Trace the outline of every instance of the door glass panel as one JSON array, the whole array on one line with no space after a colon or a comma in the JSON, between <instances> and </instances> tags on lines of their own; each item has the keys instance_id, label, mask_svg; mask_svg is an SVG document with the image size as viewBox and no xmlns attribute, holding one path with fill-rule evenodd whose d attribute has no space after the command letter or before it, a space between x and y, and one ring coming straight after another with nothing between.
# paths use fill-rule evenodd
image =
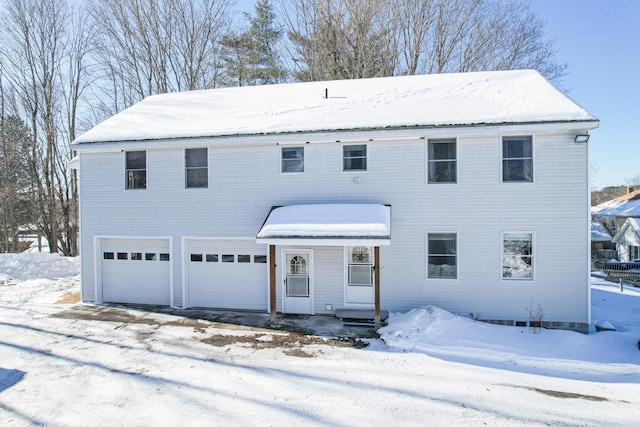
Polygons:
<instances>
[{"instance_id":1,"label":"door glass panel","mask_svg":"<svg viewBox=\"0 0 640 427\"><path fill-rule=\"evenodd\" d=\"M309 297L309 270L308 255L304 254L287 254L286 257L287 266L286 283L286 295L289 297Z\"/></svg>"}]
</instances>

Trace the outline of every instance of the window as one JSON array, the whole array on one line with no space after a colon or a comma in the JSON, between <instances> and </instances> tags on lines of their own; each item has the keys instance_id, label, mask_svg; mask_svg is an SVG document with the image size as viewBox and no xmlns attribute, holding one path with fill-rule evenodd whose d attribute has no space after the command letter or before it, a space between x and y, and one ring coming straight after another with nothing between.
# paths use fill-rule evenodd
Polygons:
<instances>
[{"instance_id":1,"label":"window","mask_svg":"<svg viewBox=\"0 0 640 427\"><path fill-rule=\"evenodd\" d=\"M343 171L367 171L367 145L344 145L343 148Z\"/></svg>"},{"instance_id":2,"label":"window","mask_svg":"<svg viewBox=\"0 0 640 427\"><path fill-rule=\"evenodd\" d=\"M206 254L206 262L218 262L218 255L216 254Z\"/></svg>"},{"instance_id":3,"label":"window","mask_svg":"<svg viewBox=\"0 0 640 427\"><path fill-rule=\"evenodd\" d=\"M138 252L132 252L131 255L130 259L132 260L136 260L140 261L144 258L142 258L142 253Z\"/></svg>"},{"instance_id":4,"label":"window","mask_svg":"<svg viewBox=\"0 0 640 427\"><path fill-rule=\"evenodd\" d=\"M502 164L503 182L533 182L533 161L532 136L512 136L510 137L503 137L502 144Z\"/></svg>"},{"instance_id":5,"label":"window","mask_svg":"<svg viewBox=\"0 0 640 427\"><path fill-rule=\"evenodd\" d=\"M186 188L208 188L208 152L207 148L185 149L185 176Z\"/></svg>"},{"instance_id":6,"label":"window","mask_svg":"<svg viewBox=\"0 0 640 427\"><path fill-rule=\"evenodd\" d=\"M503 271L502 276L505 279L533 279L533 233L503 233L503 256L502 267Z\"/></svg>"},{"instance_id":7,"label":"window","mask_svg":"<svg viewBox=\"0 0 640 427\"><path fill-rule=\"evenodd\" d=\"M159 260L162 261L169 261L170 259L170 254L168 253L160 253L159 256Z\"/></svg>"},{"instance_id":8,"label":"window","mask_svg":"<svg viewBox=\"0 0 640 427\"><path fill-rule=\"evenodd\" d=\"M427 247L428 257L427 278L436 278L457 279L457 235L454 233L428 233L428 239Z\"/></svg>"},{"instance_id":9,"label":"window","mask_svg":"<svg viewBox=\"0 0 640 427\"><path fill-rule=\"evenodd\" d=\"M304 147L283 147L281 153L281 173L299 173L304 172Z\"/></svg>"},{"instance_id":10,"label":"window","mask_svg":"<svg viewBox=\"0 0 640 427\"><path fill-rule=\"evenodd\" d=\"M225 263L231 263L235 262L235 255L231 254L223 254L222 257L222 262Z\"/></svg>"},{"instance_id":11,"label":"window","mask_svg":"<svg viewBox=\"0 0 640 427\"><path fill-rule=\"evenodd\" d=\"M124 252L118 252L117 255L117 259L120 260L128 260L128 253Z\"/></svg>"},{"instance_id":12,"label":"window","mask_svg":"<svg viewBox=\"0 0 640 427\"><path fill-rule=\"evenodd\" d=\"M249 255L243 255L239 254L237 257L238 259L238 263L250 263L251 261L251 256Z\"/></svg>"},{"instance_id":13,"label":"window","mask_svg":"<svg viewBox=\"0 0 640 427\"><path fill-rule=\"evenodd\" d=\"M352 286L372 286L373 282L373 264L372 255L373 251L371 247L363 246L357 246L349 248L348 277L348 284Z\"/></svg>"},{"instance_id":14,"label":"window","mask_svg":"<svg viewBox=\"0 0 640 427\"><path fill-rule=\"evenodd\" d=\"M157 258L156 253L145 253L145 260L148 261L156 261Z\"/></svg>"},{"instance_id":15,"label":"window","mask_svg":"<svg viewBox=\"0 0 640 427\"><path fill-rule=\"evenodd\" d=\"M254 263L267 263L267 256L265 255L254 255Z\"/></svg>"},{"instance_id":16,"label":"window","mask_svg":"<svg viewBox=\"0 0 640 427\"><path fill-rule=\"evenodd\" d=\"M203 255L201 254L191 254L190 257L191 262L202 262L203 260Z\"/></svg>"},{"instance_id":17,"label":"window","mask_svg":"<svg viewBox=\"0 0 640 427\"><path fill-rule=\"evenodd\" d=\"M114 257L114 252L104 252L103 254L103 258L106 260L114 260L115 256Z\"/></svg>"},{"instance_id":18,"label":"window","mask_svg":"<svg viewBox=\"0 0 640 427\"><path fill-rule=\"evenodd\" d=\"M428 141L428 183L456 183L456 139L434 139Z\"/></svg>"},{"instance_id":19,"label":"window","mask_svg":"<svg viewBox=\"0 0 640 427\"><path fill-rule=\"evenodd\" d=\"M146 189L146 151L129 151L125 153L126 161L126 189Z\"/></svg>"}]
</instances>

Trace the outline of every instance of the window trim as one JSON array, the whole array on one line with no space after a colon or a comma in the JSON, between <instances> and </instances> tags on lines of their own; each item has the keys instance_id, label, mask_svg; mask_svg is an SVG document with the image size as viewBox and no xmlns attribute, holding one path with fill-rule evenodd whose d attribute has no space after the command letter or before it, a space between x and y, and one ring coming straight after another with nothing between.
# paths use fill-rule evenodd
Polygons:
<instances>
[{"instance_id":1,"label":"window trim","mask_svg":"<svg viewBox=\"0 0 640 427\"><path fill-rule=\"evenodd\" d=\"M184 172L184 188L190 190L205 189L209 188L210 175L209 177L209 147L191 147L189 148L185 148L183 152ZM198 166L196 167L187 165L187 150L195 150L197 149L204 149L206 152L205 160L206 158L206 166ZM206 169L206 176L207 178L206 185L202 186L188 186L188 171L196 169Z\"/></svg>"},{"instance_id":2,"label":"window trim","mask_svg":"<svg viewBox=\"0 0 640 427\"><path fill-rule=\"evenodd\" d=\"M458 137L452 137L448 138L444 137L437 138L427 138L426 141L425 151L427 168L426 171L426 183L438 185L443 184L458 184L458 178ZM431 162L455 162L455 180L451 181L430 181L430 176ZM432 143L448 143L446 142L455 144L455 157L453 160L449 159L445 160L431 160L429 157L429 145Z\"/></svg>"},{"instance_id":3,"label":"window trim","mask_svg":"<svg viewBox=\"0 0 640 427\"><path fill-rule=\"evenodd\" d=\"M533 134L514 134L512 135L502 135L500 138L500 182L504 184L519 184L534 183L536 175L535 170L535 139ZM505 180L504 173L504 160L516 160L519 159L531 159L531 180ZM514 138L526 138L530 138L531 146L531 157L511 158L504 159L504 145L505 139Z\"/></svg>"},{"instance_id":4,"label":"window trim","mask_svg":"<svg viewBox=\"0 0 640 427\"><path fill-rule=\"evenodd\" d=\"M535 231L509 230L500 232L500 241L499 268L500 280L506 282L521 282L530 283L535 281L536 274L535 270L537 265L536 258L536 235ZM505 236L509 234L515 235L520 234L529 234L531 237L531 277L504 277L504 248Z\"/></svg>"},{"instance_id":5,"label":"window trim","mask_svg":"<svg viewBox=\"0 0 640 427\"><path fill-rule=\"evenodd\" d=\"M341 168L342 172L349 172L362 173L368 171L369 165L368 159L369 155L368 144L364 143L346 143L341 145ZM345 152L345 147L352 147L355 146L363 146L365 150L364 161L364 169L345 169L345 159L346 161ZM349 157L349 159L360 158L362 157Z\"/></svg>"},{"instance_id":6,"label":"window trim","mask_svg":"<svg viewBox=\"0 0 640 427\"><path fill-rule=\"evenodd\" d=\"M299 174L304 174L306 171L306 160L305 145L287 145L285 146L281 146L280 153L280 172L282 175ZM288 149L302 149L302 159L285 159L288 160L302 160L302 171L284 171L284 164L285 160L283 156L284 154L284 150Z\"/></svg>"},{"instance_id":7,"label":"window trim","mask_svg":"<svg viewBox=\"0 0 640 427\"><path fill-rule=\"evenodd\" d=\"M148 188L148 173L147 175L148 167L148 150L125 150L124 153L124 165L125 175L124 177L125 181L124 186L125 190L144 190ZM145 153L144 155L145 165L144 169L140 169L128 168L127 154L135 152L141 152ZM130 171L135 172L144 171L144 186L140 187L130 186L129 173Z\"/></svg>"},{"instance_id":8,"label":"window trim","mask_svg":"<svg viewBox=\"0 0 640 427\"><path fill-rule=\"evenodd\" d=\"M427 231L425 234L425 277L429 280L441 280L452 281L459 280L460 276L460 255L459 236L459 232L455 231ZM456 273L454 277L440 276L429 276L429 258L430 254L429 249L429 234L449 234L454 235L455 239L455 245L456 249L455 258L456 263L455 265L456 269Z\"/></svg>"}]
</instances>

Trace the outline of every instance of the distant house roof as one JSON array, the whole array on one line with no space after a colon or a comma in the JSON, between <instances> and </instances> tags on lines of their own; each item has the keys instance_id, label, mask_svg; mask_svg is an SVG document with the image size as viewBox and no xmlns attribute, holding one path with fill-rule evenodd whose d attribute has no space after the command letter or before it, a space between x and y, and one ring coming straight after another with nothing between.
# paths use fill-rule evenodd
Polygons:
<instances>
[{"instance_id":1,"label":"distant house roof","mask_svg":"<svg viewBox=\"0 0 640 427\"><path fill-rule=\"evenodd\" d=\"M613 236L604 226L601 222L596 220L591 220L591 242L604 242L611 241Z\"/></svg>"},{"instance_id":2,"label":"distant house roof","mask_svg":"<svg viewBox=\"0 0 640 427\"><path fill-rule=\"evenodd\" d=\"M603 216L631 217L636 217L640 218L640 190L637 190L624 195L598 205L592 208L592 212L594 215Z\"/></svg>"},{"instance_id":3,"label":"distant house roof","mask_svg":"<svg viewBox=\"0 0 640 427\"><path fill-rule=\"evenodd\" d=\"M634 231L637 242L640 243L640 219L636 218L628 218L623 224L620 229L612 239L613 243L620 243L624 241L624 237L629 227Z\"/></svg>"},{"instance_id":4,"label":"distant house roof","mask_svg":"<svg viewBox=\"0 0 640 427\"><path fill-rule=\"evenodd\" d=\"M536 71L528 70L422 75L288 84L216 89L156 95L147 98L96 126L75 140L75 144L185 138L375 129L456 126L494 125L528 123L597 122L596 118L556 89Z\"/></svg>"}]
</instances>

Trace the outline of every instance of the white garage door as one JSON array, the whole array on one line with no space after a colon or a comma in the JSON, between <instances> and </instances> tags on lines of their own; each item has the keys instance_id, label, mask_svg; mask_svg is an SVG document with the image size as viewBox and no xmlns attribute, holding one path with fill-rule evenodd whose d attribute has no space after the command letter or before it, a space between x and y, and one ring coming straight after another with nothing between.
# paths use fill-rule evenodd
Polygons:
<instances>
[{"instance_id":1,"label":"white garage door","mask_svg":"<svg viewBox=\"0 0 640 427\"><path fill-rule=\"evenodd\" d=\"M189 307L199 307L264 310L267 306L267 280L268 270L266 245L258 245L252 240L241 241L219 240L189 240L186 246L186 257Z\"/></svg>"},{"instance_id":2,"label":"white garage door","mask_svg":"<svg viewBox=\"0 0 640 427\"><path fill-rule=\"evenodd\" d=\"M168 239L102 239L102 301L139 304L170 305L170 251Z\"/></svg>"}]
</instances>

